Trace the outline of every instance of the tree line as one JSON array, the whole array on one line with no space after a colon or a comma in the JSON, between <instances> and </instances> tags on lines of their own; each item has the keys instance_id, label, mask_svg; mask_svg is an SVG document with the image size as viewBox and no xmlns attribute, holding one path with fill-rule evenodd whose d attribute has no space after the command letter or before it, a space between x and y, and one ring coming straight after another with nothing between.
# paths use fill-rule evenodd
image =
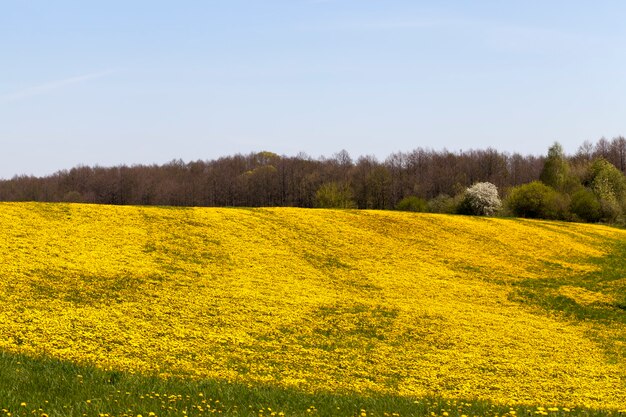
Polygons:
<instances>
[{"instance_id":1,"label":"tree line","mask_svg":"<svg viewBox=\"0 0 626 417\"><path fill-rule=\"evenodd\" d=\"M436 212L437 201L445 206L447 197L453 198L477 182L492 182L504 195L517 186L539 180L548 157L505 153L491 148L484 150L451 151L418 148L412 151L393 153L382 161L372 156L361 156L355 159L344 150L329 157L314 158L302 153L295 156L283 156L268 151L228 156L212 160L200 160L186 163L181 160L174 160L163 165L142 165L106 167L80 166L42 177L18 176L0 182L0 201L74 202L127 205L216 206L244 206L251 207L274 206L317 207L325 206L350 207L365 209L394 209L406 199L411 198L435 202L433 206ZM626 172L626 139L618 137L611 140L601 139L595 143L584 142L576 154L564 157L574 173L580 171L581 167L599 158L606 160L622 172Z\"/></svg>"},{"instance_id":2,"label":"tree line","mask_svg":"<svg viewBox=\"0 0 626 417\"><path fill-rule=\"evenodd\" d=\"M579 152L578 158L570 160L566 157L560 144L556 143L549 150L539 180L509 189L506 196L503 214L524 217L577 221L616 223L626 225L626 180L622 165L626 152L622 152L620 158L611 162L602 156Z\"/></svg>"}]
</instances>

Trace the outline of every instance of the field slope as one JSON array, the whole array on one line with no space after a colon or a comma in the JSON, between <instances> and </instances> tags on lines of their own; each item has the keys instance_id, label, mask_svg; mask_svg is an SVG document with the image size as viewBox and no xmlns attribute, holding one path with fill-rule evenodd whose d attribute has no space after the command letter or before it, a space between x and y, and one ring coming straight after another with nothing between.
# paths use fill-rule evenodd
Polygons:
<instances>
[{"instance_id":1,"label":"field slope","mask_svg":"<svg viewBox=\"0 0 626 417\"><path fill-rule=\"evenodd\" d=\"M389 212L291 209L167 208L24 203L0 204L0 350L3 354L56 359L118 372L275 387L299 392L411 397L478 398L501 404L551 404L617 409L626 404L626 231L607 227L568 223Z\"/></svg>"}]
</instances>

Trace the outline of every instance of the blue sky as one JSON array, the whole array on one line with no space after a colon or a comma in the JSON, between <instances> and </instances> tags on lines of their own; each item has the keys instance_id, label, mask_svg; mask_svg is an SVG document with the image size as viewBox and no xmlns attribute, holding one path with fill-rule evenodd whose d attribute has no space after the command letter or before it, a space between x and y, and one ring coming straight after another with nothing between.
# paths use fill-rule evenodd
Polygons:
<instances>
[{"instance_id":1,"label":"blue sky","mask_svg":"<svg viewBox=\"0 0 626 417\"><path fill-rule=\"evenodd\" d=\"M556 140L571 154L583 141L626 134L626 3L618 1L457 1L339 0L71 1L7 0L0 5L0 179L19 174L43 175L80 164L102 165L162 163L179 157L186 161L264 150L293 156L301 151L316 157L347 149L353 157L369 154L384 159L389 153L423 147L454 150L494 147L503 151L542 154Z\"/></svg>"}]
</instances>

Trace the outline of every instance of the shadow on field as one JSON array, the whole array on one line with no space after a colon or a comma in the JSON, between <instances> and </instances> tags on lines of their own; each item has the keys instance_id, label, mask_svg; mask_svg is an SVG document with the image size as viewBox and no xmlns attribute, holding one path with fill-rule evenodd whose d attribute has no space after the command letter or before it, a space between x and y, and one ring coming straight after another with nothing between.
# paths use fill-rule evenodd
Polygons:
<instances>
[{"instance_id":1,"label":"shadow on field","mask_svg":"<svg viewBox=\"0 0 626 417\"><path fill-rule=\"evenodd\" d=\"M615 241L611 251L608 255L588 260L597 269L590 273L578 276L550 276L543 279L527 279L514 284L514 290L509 294L509 299L516 302L539 308L539 315L547 312L552 314L557 313L567 320L590 323L597 331L590 335L605 348L608 357L617 360L626 358L626 331L616 338L605 340L600 336L600 329L609 327L626 329L626 241ZM615 344L615 339L623 342L621 347Z\"/></svg>"}]
</instances>

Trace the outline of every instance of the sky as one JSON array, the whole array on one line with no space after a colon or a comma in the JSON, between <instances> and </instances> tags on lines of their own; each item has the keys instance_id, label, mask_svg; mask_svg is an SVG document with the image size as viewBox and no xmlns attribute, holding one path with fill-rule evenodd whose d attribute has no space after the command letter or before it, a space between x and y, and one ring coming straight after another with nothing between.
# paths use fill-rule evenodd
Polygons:
<instances>
[{"instance_id":1,"label":"sky","mask_svg":"<svg viewBox=\"0 0 626 417\"><path fill-rule=\"evenodd\" d=\"M418 147L456 151L491 147L513 153L544 155L551 143L560 142L567 153L574 153L582 143L626 134L626 1L552 1L286 0L201 0L167 1L1 0L0 9L0 179L20 175L46 175L79 165L127 165L215 159L222 156L266 150L285 155L329 156L345 148L352 156L373 155L382 161L393 152L410 151Z\"/></svg>"}]
</instances>

